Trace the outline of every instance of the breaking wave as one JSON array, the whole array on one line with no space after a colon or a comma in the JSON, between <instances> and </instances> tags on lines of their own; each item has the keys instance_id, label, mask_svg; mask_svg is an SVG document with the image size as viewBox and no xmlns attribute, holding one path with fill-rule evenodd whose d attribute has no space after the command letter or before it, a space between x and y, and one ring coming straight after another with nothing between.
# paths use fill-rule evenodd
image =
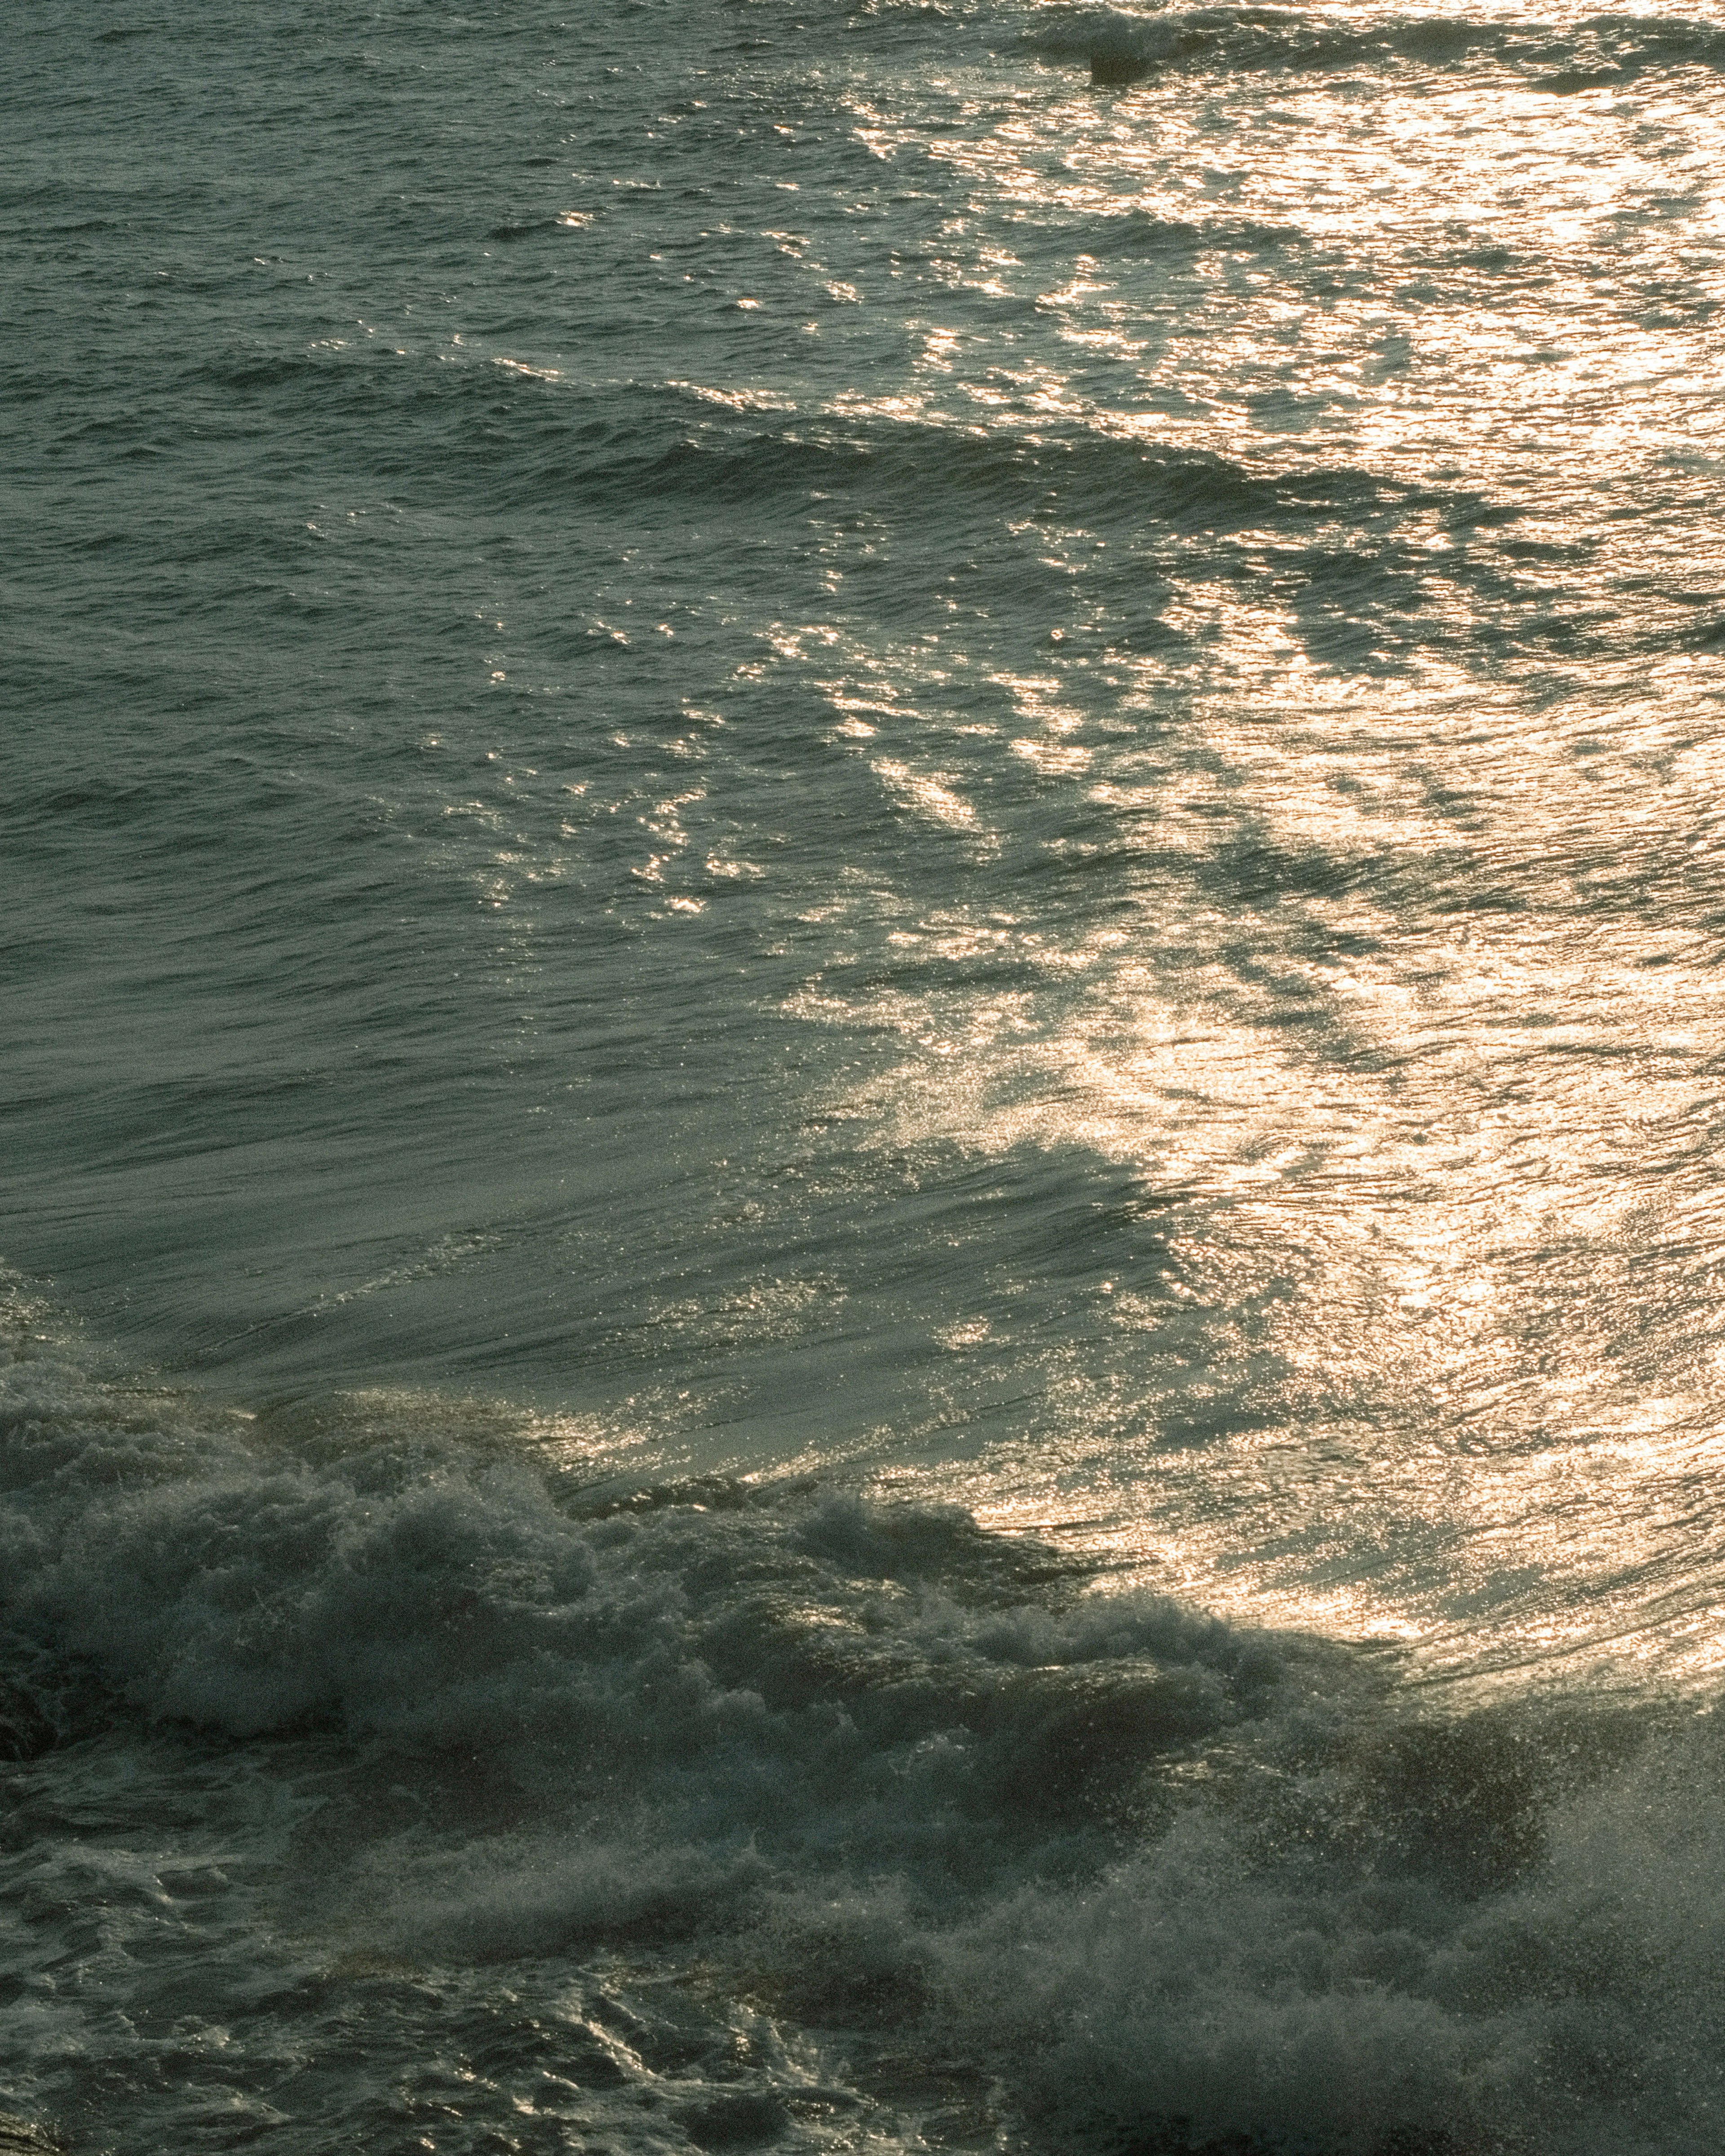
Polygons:
<instances>
[{"instance_id":1,"label":"breaking wave","mask_svg":"<svg viewBox=\"0 0 1725 2156\"><path fill-rule=\"evenodd\" d=\"M939 2146L986 2133L1096 2149L1701 2149L1725 2058L1725 1828L1717 1718L1707 1708L1520 1699L1446 1709L1407 1689L1393 1655L1239 1627L1106 1580L1034 1540L984 1533L963 1512L817 1484L601 1482L510 1411L383 1394L242 1415L98 1379L64 1348L21 1337L0 1416L7 1656L3 1722L16 1802L34 1826L7 1861L80 1982L3 2043L8 2081L63 2110L143 1968L160 1984L167 1907L191 1994L245 1940L283 1966L249 2018L219 2013L232 2101L270 2110L286 2148L381 2132L377 2073L321 2087L315 2137L296 2122L282 2057L358 2010L337 1979L394 1987L381 2081L416 2091L487 2036L491 2065L464 2087L464 2137L520 2107L615 2137L648 2112L680 2145L844 2138L886 2106ZM157 2133L193 2130L146 2046L129 2064ZM182 1846L214 1779L232 1847L207 1868ZM260 1814L231 1795L263 1774L277 1793Z\"/></svg>"}]
</instances>

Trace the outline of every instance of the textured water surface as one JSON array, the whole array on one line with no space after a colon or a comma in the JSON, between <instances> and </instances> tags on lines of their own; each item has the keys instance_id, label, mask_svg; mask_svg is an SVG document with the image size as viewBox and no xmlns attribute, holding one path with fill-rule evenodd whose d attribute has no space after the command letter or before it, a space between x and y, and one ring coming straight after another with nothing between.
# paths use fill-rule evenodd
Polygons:
<instances>
[{"instance_id":1,"label":"textured water surface","mask_svg":"<svg viewBox=\"0 0 1725 2156\"><path fill-rule=\"evenodd\" d=\"M1058 2156L1711 2156L1722 2103L1721 1033L1725 19L1717 10L918 4L105 8L74 0L21 23L0 71L4 719L4 1382L0 1383L0 2106L104 2150L1055 2150Z\"/></svg>"}]
</instances>

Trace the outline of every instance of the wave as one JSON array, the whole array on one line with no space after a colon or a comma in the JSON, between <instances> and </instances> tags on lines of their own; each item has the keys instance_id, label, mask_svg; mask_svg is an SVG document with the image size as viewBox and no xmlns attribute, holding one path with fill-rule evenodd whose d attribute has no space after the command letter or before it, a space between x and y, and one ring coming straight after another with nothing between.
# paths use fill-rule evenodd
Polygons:
<instances>
[{"instance_id":1,"label":"wave","mask_svg":"<svg viewBox=\"0 0 1725 2156\"><path fill-rule=\"evenodd\" d=\"M470 2074L506 2107L530 2057L612 2122L651 2096L683 2142L746 2147L905 2105L907 2057L939 2097L919 2129L933 2145L967 2128L1086 2151L1699 2151L1725 2089L1725 1736L1710 1709L1531 1697L1448 1709L1404 1683L1394 1655L1235 1625L1107 1580L1034 1539L986 1533L959 1509L879 1500L833 1485L598 1481L519 1415L382 1395L244 1414L98 1378L64 1343L23 1332L0 1391L6 1745L25 1810L85 1821L74 1844L28 1848L6 1891L37 1897L59 1851L43 1922L72 1937L105 1907L113 1962L135 1922L131 1984L163 1983L162 1907L219 1910L223 1953L316 1961L319 1980L245 1978L268 2001L225 2068L251 2103L285 2102L268 2062L327 2023L343 1969L422 1971L362 2086L321 2095L311 2148L374 2120L392 2075L428 2074L458 1991L510 2068ZM133 1918L89 1841L98 1825L146 1843L237 1763L281 1793L266 1810L316 1820L314 1855L264 1840L209 1868L181 1846ZM245 1869L270 1871L272 1923L239 1923L230 1905ZM547 2023L544 2000L575 1984L608 2006ZM69 2113L80 2072L76 2046L40 2079ZM157 2071L142 2055L104 2070L117 2096ZM659 2027L666 1980L679 1987L680 2036Z\"/></svg>"},{"instance_id":2,"label":"wave","mask_svg":"<svg viewBox=\"0 0 1725 2156\"><path fill-rule=\"evenodd\" d=\"M683 381L589 383L561 378L555 368L499 356L413 352L358 343L337 349L234 348L205 352L182 372L150 386L124 413L70 425L61 440L84 449L155 454L168 403L213 410L264 439L308 429L384 485L419 475L428 454L474 509L493 514L574 505L640 516L673 516L687 505L758 507L884 492L897 506L939 495L943 520L1009 506L1018 513L1080 499L1091 516L1146 509L1194 528L1275 515L1367 516L1376 507L1451 498L1343 464L1264 472L1210 450L1169 445L1106 411L1074 418L1021 411L982 422L851 398L799 407L752 403ZM1297 231L1236 219L1165 223L1136 214L1097 220L1085 238L1103 250L1182 257L1210 247L1256 254L1302 244ZM210 558L273 561L289 541L210 518L194 542ZM311 545L296 524L291 543Z\"/></svg>"},{"instance_id":3,"label":"wave","mask_svg":"<svg viewBox=\"0 0 1725 2156\"><path fill-rule=\"evenodd\" d=\"M1359 471L1332 469L1263 478L1214 453L1182 451L1081 426L1027 437L1014 430L973 429L929 421L851 419L822 415L770 427L687 429L647 459L622 459L603 478L607 486L646 491L656 499L759 499L818 490L828 495L880 489L900 498L913 487L938 492L943 520L962 521L968 506L988 512L1077 497L1096 517L1130 507L1189 528L1269 516L1359 512L1401 497L1404 491Z\"/></svg>"},{"instance_id":4,"label":"wave","mask_svg":"<svg viewBox=\"0 0 1725 2156\"><path fill-rule=\"evenodd\" d=\"M966 507L1021 506L1076 488L1092 514L1136 505L1191 522L1317 508L1352 514L1409 492L1367 473L1337 468L1263 478L1212 452L1175 450L1106 426L1061 422L985 426L861 408L731 413L688 385L624 384L600 393L557 386L524 369L503 373L488 363L450 367L363 352L350 356L231 356L200 363L199 376L226 395L266 392L277 416L303 404L305 424L373 430L384 411L411 404L414 429L433 429L444 463L470 482L475 498L492 511L567 501L663 515L688 503L756 506L884 490L896 498L922 499L937 490L945 517L962 518Z\"/></svg>"},{"instance_id":5,"label":"wave","mask_svg":"<svg viewBox=\"0 0 1725 2156\"><path fill-rule=\"evenodd\" d=\"M1627 83L1649 72L1725 65L1725 31L1708 22L1655 16L1599 13L1558 26L1537 20L1393 14L1352 19L1286 7L1206 7L1137 10L1078 0L1049 0L1024 33L1029 49L1045 59L1086 60L1096 82L1125 83L1163 70L1353 72L1365 69L1410 68L1425 73L1495 66L1557 95Z\"/></svg>"}]
</instances>

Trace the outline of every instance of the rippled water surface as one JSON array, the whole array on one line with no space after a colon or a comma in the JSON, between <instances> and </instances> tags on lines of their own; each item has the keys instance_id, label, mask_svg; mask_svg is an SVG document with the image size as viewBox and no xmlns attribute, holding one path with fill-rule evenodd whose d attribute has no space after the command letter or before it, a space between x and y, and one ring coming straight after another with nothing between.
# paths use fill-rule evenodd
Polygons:
<instances>
[{"instance_id":1,"label":"rippled water surface","mask_svg":"<svg viewBox=\"0 0 1725 2156\"><path fill-rule=\"evenodd\" d=\"M1725 16L1682 10L725 3L110 8L72 0L20 23L0 74L8 714L0 741L6 937L0 1658L0 2101L90 2150L1005 2150L1089 2156L1711 2156L1725 2098L1725 1839L1715 1701L1725 1607L1720 973L1725 778Z\"/></svg>"}]
</instances>

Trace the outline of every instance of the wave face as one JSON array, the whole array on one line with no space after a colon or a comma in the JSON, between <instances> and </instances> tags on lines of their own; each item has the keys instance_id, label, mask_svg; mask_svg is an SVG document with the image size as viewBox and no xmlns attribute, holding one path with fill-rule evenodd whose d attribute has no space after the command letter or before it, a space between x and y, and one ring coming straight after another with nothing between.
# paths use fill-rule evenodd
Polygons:
<instances>
[{"instance_id":1,"label":"wave face","mask_svg":"<svg viewBox=\"0 0 1725 2156\"><path fill-rule=\"evenodd\" d=\"M0 730L6 952L0 1150L0 2143L127 2155L826 2151L842 2156L1715 2156L1725 2053L1718 1695L1725 1627L1720 1050L1725 15L1571 6L1117 6L993 0L270 8L241 0L130 15L66 0L22 12L0 82L0 439L8 723Z\"/></svg>"}]
</instances>

